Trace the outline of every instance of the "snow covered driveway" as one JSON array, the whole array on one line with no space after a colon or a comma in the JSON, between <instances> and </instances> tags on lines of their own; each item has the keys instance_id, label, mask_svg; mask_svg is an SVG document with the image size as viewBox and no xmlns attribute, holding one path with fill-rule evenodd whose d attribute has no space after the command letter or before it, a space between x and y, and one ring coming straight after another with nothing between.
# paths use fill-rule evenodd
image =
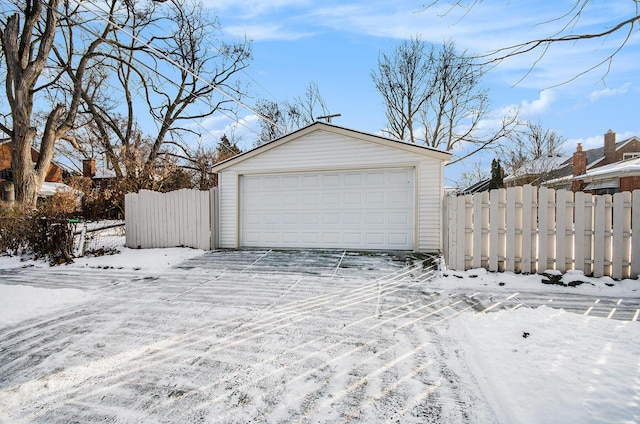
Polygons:
<instances>
[{"instance_id":1,"label":"snow covered driveway","mask_svg":"<svg viewBox=\"0 0 640 424\"><path fill-rule=\"evenodd\" d=\"M209 252L157 273L143 270L63 267L6 271L1 275L4 284L25 284L53 288L81 288L90 294L89 300L63 310L3 328L0 337L0 422L85 423L110 422L327 422L492 422L495 416L463 364L447 354L433 326L477 305L474 300L427 289L425 282L432 274L419 263L388 255L371 256L346 253L243 251L239 252Z\"/></svg>"}]
</instances>

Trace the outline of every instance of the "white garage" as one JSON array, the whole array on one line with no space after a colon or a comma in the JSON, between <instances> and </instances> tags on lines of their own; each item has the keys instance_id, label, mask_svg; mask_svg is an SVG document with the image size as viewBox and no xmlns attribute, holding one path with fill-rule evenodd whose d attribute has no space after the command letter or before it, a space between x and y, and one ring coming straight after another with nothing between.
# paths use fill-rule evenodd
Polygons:
<instances>
[{"instance_id":1,"label":"white garage","mask_svg":"<svg viewBox=\"0 0 640 424\"><path fill-rule=\"evenodd\" d=\"M317 122L309 126L219 164L213 170L219 174L219 246L225 248L249 247L346 249L359 250L404 250L441 251L441 213L443 190L443 166L451 155L440 151Z\"/></svg>"}]
</instances>

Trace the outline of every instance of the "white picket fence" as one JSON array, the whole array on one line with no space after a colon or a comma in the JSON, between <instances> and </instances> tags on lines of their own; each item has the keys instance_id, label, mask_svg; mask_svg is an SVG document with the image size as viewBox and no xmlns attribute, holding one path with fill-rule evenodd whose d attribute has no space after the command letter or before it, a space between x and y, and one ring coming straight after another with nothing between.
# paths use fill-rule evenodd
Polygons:
<instances>
[{"instance_id":1,"label":"white picket fence","mask_svg":"<svg viewBox=\"0 0 640 424\"><path fill-rule=\"evenodd\" d=\"M218 228L215 221L217 206L217 189L206 191L183 189L171 192L164 193L142 190L138 193L129 193L125 197L126 246L132 248L154 248L177 247L181 246L202 249L213 249L217 247L217 232L212 229Z\"/></svg>"},{"instance_id":2,"label":"white picket fence","mask_svg":"<svg viewBox=\"0 0 640 424\"><path fill-rule=\"evenodd\" d=\"M640 190L609 195L592 195L587 193L534 187L528 185L463 196L445 198L444 235L444 253L448 268L456 270L464 270L481 267L493 271L508 271L528 273L542 272L555 269L562 272L573 269L598 277L609 276L616 278L634 278L640 275Z\"/></svg>"}]
</instances>

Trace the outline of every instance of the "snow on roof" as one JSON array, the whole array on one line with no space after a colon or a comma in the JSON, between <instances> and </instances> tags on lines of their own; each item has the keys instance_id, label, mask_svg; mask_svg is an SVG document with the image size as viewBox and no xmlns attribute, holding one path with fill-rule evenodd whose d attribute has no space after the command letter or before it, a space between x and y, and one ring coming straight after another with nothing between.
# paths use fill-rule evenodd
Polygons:
<instances>
[{"instance_id":1,"label":"snow on roof","mask_svg":"<svg viewBox=\"0 0 640 424\"><path fill-rule=\"evenodd\" d=\"M597 177L611 177L629 174L636 174L640 175L640 158L634 158L595 168L588 170L585 174L575 177L579 179Z\"/></svg>"},{"instance_id":2,"label":"snow on roof","mask_svg":"<svg viewBox=\"0 0 640 424\"><path fill-rule=\"evenodd\" d=\"M44 182L39 192L39 196L45 197L54 195L58 191L70 191L73 189L67 185L62 183L50 182Z\"/></svg>"}]
</instances>

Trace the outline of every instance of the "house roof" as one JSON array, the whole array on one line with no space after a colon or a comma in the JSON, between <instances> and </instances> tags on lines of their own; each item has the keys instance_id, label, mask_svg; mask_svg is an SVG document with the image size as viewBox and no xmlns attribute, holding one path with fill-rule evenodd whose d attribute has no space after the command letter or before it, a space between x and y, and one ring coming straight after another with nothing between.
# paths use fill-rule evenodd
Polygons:
<instances>
[{"instance_id":1,"label":"house roof","mask_svg":"<svg viewBox=\"0 0 640 424\"><path fill-rule=\"evenodd\" d=\"M504 181L509 181L529 175L536 175L550 172L564 166L567 162L571 160L571 156L557 154L555 155L547 155L526 163L513 174L504 178Z\"/></svg>"},{"instance_id":2,"label":"house roof","mask_svg":"<svg viewBox=\"0 0 640 424\"><path fill-rule=\"evenodd\" d=\"M623 176L629 176L640 175L640 158L634 158L595 168L587 171L586 174L576 176L576 179L584 179L589 180L620 177Z\"/></svg>"},{"instance_id":3,"label":"house roof","mask_svg":"<svg viewBox=\"0 0 640 424\"><path fill-rule=\"evenodd\" d=\"M211 170L217 173L248 159L282 145L317 131L326 131L335 134L349 137L393 148L395 148L445 161L449 161L452 155L447 152L430 147L418 145L402 141L362 132L322 122L317 121L311 124L272 141L218 163Z\"/></svg>"},{"instance_id":4,"label":"house roof","mask_svg":"<svg viewBox=\"0 0 640 424\"><path fill-rule=\"evenodd\" d=\"M587 165L587 170L594 168L596 165L604 159L604 146L602 147L586 150L585 150ZM572 157L567 157L569 158L553 171L554 180L573 175L573 164ZM638 137L634 136L630 138L616 143L615 148L616 151L623 147L631 141L638 139Z\"/></svg>"},{"instance_id":5,"label":"house roof","mask_svg":"<svg viewBox=\"0 0 640 424\"><path fill-rule=\"evenodd\" d=\"M454 191L454 194L459 196L461 195L472 194L480 192L487 190L491 182L491 178L487 178L468 186Z\"/></svg>"}]
</instances>

